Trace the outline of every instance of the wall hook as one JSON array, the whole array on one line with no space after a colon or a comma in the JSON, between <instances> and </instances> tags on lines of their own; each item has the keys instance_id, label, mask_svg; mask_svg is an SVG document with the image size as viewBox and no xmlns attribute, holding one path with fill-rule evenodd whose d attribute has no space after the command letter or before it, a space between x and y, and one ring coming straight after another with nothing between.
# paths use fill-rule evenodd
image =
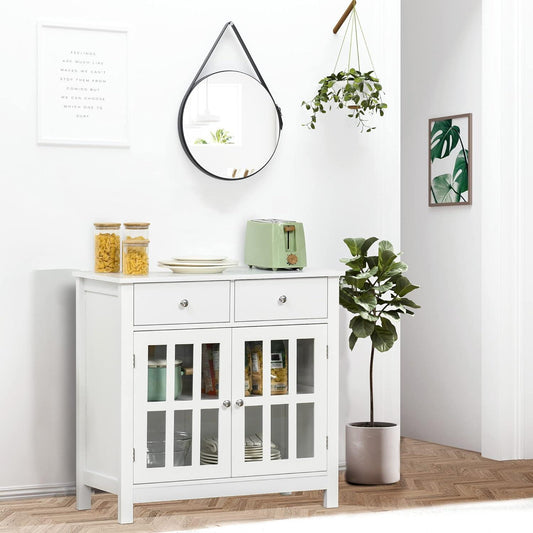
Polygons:
<instances>
[{"instance_id":1,"label":"wall hook","mask_svg":"<svg viewBox=\"0 0 533 533\"><path fill-rule=\"evenodd\" d=\"M350 13L354 8L356 4L356 0L352 0L352 1L343 14L333 29L333 33L336 34L343 24Z\"/></svg>"}]
</instances>

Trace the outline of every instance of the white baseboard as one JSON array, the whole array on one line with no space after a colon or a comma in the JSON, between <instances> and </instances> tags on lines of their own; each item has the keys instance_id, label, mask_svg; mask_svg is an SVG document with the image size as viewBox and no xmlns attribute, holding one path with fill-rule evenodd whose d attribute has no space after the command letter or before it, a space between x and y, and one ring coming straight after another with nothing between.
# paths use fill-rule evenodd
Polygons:
<instances>
[{"instance_id":1,"label":"white baseboard","mask_svg":"<svg viewBox=\"0 0 533 533\"><path fill-rule=\"evenodd\" d=\"M75 495L75 483L65 483L63 484L52 484L34 485L5 487L0 487L0 500L5 500L31 498ZM339 471L343 471L347 468L345 462L339 462Z\"/></svg>"},{"instance_id":2,"label":"white baseboard","mask_svg":"<svg viewBox=\"0 0 533 533\"><path fill-rule=\"evenodd\" d=\"M54 484L32 485L8 487L0 487L0 500L4 500L30 498L60 496L65 496L75 494L75 483L65 483L63 484Z\"/></svg>"}]
</instances>

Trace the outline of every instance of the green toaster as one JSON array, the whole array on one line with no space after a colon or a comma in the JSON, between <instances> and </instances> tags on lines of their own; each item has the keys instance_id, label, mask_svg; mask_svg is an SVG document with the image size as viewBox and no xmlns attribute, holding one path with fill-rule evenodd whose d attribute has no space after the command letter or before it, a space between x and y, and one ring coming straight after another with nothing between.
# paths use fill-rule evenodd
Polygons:
<instances>
[{"instance_id":1,"label":"green toaster","mask_svg":"<svg viewBox=\"0 0 533 533\"><path fill-rule=\"evenodd\" d=\"M302 223L294 221L273 219L257 219L247 221L245 245L245 263L251 267L276 270L281 269L301 269L306 266L306 256L304 232Z\"/></svg>"}]
</instances>

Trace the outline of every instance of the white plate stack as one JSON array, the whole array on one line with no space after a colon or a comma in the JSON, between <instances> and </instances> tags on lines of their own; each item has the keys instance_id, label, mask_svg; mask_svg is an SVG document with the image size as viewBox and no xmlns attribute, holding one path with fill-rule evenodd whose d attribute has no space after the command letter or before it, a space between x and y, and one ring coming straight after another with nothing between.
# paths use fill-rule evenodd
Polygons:
<instances>
[{"instance_id":1,"label":"white plate stack","mask_svg":"<svg viewBox=\"0 0 533 533\"><path fill-rule=\"evenodd\" d=\"M201 451L200 454L200 464L203 465L214 465L218 464L218 453L213 454L211 453Z\"/></svg>"},{"instance_id":2,"label":"white plate stack","mask_svg":"<svg viewBox=\"0 0 533 533\"><path fill-rule=\"evenodd\" d=\"M170 259L158 261L158 266L165 268L169 268L173 273L190 274L198 273L201 274L210 274L222 272L229 267L235 266L239 263L234 260L230 260L224 256L183 256L174 257Z\"/></svg>"},{"instance_id":3,"label":"white plate stack","mask_svg":"<svg viewBox=\"0 0 533 533\"><path fill-rule=\"evenodd\" d=\"M218 464L218 440L213 437L207 437L202 440L200 454L200 465L213 465Z\"/></svg>"},{"instance_id":4,"label":"white plate stack","mask_svg":"<svg viewBox=\"0 0 533 533\"><path fill-rule=\"evenodd\" d=\"M263 461L263 445L261 436L257 434L253 434L246 437L245 442L245 462L259 461ZM218 464L218 444L216 439L212 438L205 438L202 442L200 453L200 465L214 465ZM278 447L274 442L271 442L271 460L281 460L281 452Z\"/></svg>"},{"instance_id":5,"label":"white plate stack","mask_svg":"<svg viewBox=\"0 0 533 533\"><path fill-rule=\"evenodd\" d=\"M245 462L258 461L263 461L263 444L262 435L256 434L252 434L245 437ZM273 442L271 442L271 460L277 460L281 459L281 453L277 445Z\"/></svg>"}]
</instances>

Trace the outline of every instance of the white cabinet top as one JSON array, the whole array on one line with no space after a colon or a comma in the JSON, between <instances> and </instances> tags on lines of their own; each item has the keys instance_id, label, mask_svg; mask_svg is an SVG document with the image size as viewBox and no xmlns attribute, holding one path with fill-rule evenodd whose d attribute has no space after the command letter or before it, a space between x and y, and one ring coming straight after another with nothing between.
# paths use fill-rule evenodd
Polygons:
<instances>
[{"instance_id":1,"label":"white cabinet top","mask_svg":"<svg viewBox=\"0 0 533 533\"><path fill-rule=\"evenodd\" d=\"M202 281L229 280L262 279L312 278L317 277L339 277L345 273L341 270L337 271L332 269L317 269L307 268L303 270L282 270L274 271L245 267L232 267L221 273L213 274L177 274L169 272L151 272L145 276L133 276L120 273L97 273L90 271L74 271L73 275L78 278L109 282L119 284L128 284Z\"/></svg>"}]
</instances>

